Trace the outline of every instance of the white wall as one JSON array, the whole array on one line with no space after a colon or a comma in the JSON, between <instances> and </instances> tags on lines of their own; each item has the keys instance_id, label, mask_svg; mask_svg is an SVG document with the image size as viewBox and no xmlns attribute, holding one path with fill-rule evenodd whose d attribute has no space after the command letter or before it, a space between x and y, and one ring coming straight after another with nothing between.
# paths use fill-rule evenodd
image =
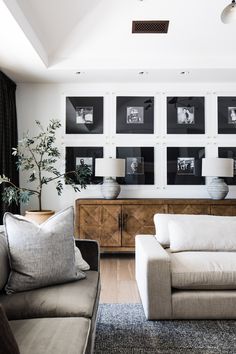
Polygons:
<instances>
[{"instance_id":1,"label":"white wall","mask_svg":"<svg viewBox=\"0 0 236 354\"><path fill-rule=\"evenodd\" d=\"M217 146L236 146L236 135L217 136L217 95L236 95L236 84L205 84L165 84L155 83L115 84L105 83L103 84L17 84L17 106L19 137L28 130L33 133L36 119L46 125L51 118L62 120L63 127L58 134L58 144L63 154L63 158L59 167L63 170L65 166L64 156L65 146L104 146L104 156L115 156L115 146L135 146L155 146L155 186L122 186L122 191L120 197L149 198L167 197L180 198L208 198L205 186L166 186L166 146L206 146L206 156L217 156ZM125 135L115 135L115 95L150 95L155 96L155 131L153 135ZM104 134L99 136L77 135L64 135L65 111L65 99L66 95L97 95L104 96L104 113L105 129ZM206 132L204 136L184 135L174 136L165 134L166 110L166 95L172 96L193 95L205 96L205 106ZM58 210L74 203L75 199L81 197L101 197L99 186L89 186L86 191L75 194L69 186L65 186L63 196L59 197L50 184L43 193L43 208ZM236 198L236 186L230 186L230 191L228 198ZM31 202L29 207L33 208L37 206L36 200ZM24 185L24 176L21 176L21 184Z\"/></svg>"}]
</instances>

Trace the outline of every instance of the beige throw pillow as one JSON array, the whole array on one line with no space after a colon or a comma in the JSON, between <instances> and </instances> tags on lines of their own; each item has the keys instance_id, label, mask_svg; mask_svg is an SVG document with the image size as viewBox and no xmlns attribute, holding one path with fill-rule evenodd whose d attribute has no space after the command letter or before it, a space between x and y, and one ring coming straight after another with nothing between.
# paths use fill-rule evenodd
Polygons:
<instances>
[{"instance_id":1,"label":"beige throw pillow","mask_svg":"<svg viewBox=\"0 0 236 354\"><path fill-rule=\"evenodd\" d=\"M82 271L86 271L90 269L90 266L89 265L83 258L79 248L75 245L74 248L75 246L75 262L76 268L77 268Z\"/></svg>"}]
</instances>

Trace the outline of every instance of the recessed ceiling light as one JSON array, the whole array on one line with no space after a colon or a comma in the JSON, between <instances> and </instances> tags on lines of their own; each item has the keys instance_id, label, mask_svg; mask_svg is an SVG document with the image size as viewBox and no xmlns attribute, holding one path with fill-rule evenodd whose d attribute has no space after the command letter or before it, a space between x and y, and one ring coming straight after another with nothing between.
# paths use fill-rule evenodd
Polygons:
<instances>
[{"instance_id":1,"label":"recessed ceiling light","mask_svg":"<svg viewBox=\"0 0 236 354\"><path fill-rule=\"evenodd\" d=\"M137 74L142 75L147 75L149 73L146 71L141 71Z\"/></svg>"}]
</instances>

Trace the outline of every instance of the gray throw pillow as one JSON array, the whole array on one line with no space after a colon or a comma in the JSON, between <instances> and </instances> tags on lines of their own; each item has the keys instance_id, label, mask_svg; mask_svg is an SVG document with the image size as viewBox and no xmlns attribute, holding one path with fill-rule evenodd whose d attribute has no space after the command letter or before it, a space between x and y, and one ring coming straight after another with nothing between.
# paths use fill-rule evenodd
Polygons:
<instances>
[{"instance_id":1,"label":"gray throw pillow","mask_svg":"<svg viewBox=\"0 0 236 354\"><path fill-rule=\"evenodd\" d=\"M5 284L9 274L9 266L7 250L7 246L5 238L5 229L3 225L0 225L0 271L1 269L0 276L0 291L1 291ZM75 256L75 263L76 269L80 270L81 271L86 271L90 269L90 267L88 263L84 260L80 251L74 242ZM23 216L14 214L16 216L20 218L24 218Z\"/></svg>"},{"instance_id":2,"label":"gray throw pillow","mask_svg":"<svg viewBox=\"0 0 236 354\"><path fill-rule=\"evenodd\" d=\"M76 270L73 232L74 218L73 208L71 207L56 214L40 225L22 218L20 218L10 213L5 213L4 218L4 225L7 238L11 272L5 289L6 293L9 294L16 292L29 290L46 286L77 280L85 277L84 273L77 269Z\"/></svg>"}]
</instances>

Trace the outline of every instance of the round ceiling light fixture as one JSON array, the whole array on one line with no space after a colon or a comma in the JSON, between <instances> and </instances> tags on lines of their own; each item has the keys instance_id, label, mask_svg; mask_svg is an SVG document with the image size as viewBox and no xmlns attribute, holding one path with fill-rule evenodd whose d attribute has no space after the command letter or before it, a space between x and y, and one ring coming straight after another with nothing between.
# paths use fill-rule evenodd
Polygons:
<instances>
[{"instance_id":1,"label":"round ceiling light fixture","mask_svg":"<svg viewBox=\"0 0 236 354\"><path fill-rule=\"evenodd\" d=\"M188 71L181 71L180 74L181 75L185 76L183 75L189 75L191 73Z\"/></svg>"},{"instance_id":2,"label":"round ceiling light fixture","mask_svg":"<svg viewBox=\"0 0 236 354\"><path fill-rule=\"evenodd\" d=\"M227 5L224 9L221 15L221 20L224 24L228 24L236 22L236 4L235 0L232 0L231 4Z\"/></svg>"}]
</instances>

